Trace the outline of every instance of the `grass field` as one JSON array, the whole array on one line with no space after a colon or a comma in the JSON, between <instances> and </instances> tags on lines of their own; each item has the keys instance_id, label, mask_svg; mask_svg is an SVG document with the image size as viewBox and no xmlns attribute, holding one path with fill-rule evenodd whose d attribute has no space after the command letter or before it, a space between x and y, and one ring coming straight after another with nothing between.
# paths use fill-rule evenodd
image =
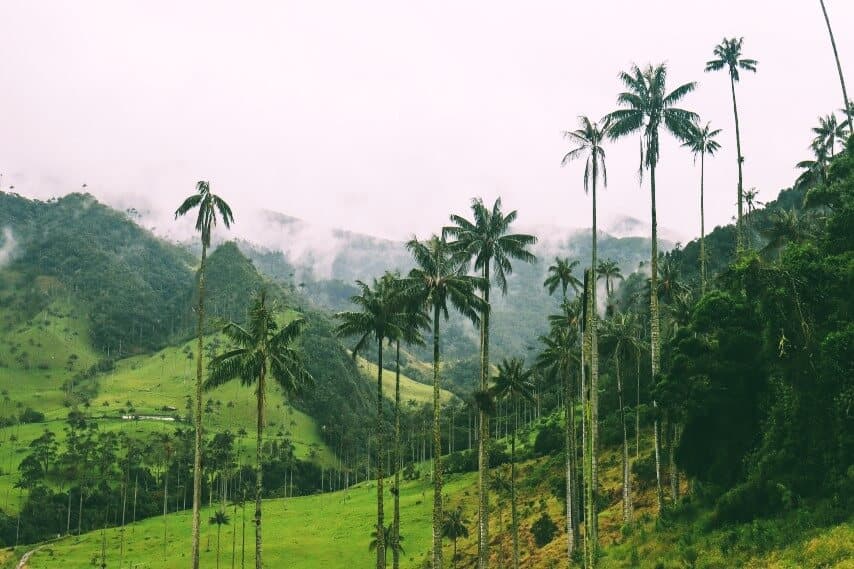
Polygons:
<instances>
[{"instance_id":1,"label":"grass field","mask_svg":"<svg viewBox=\"0 0 854 569\"><path fill-rule=\"evenodd\" d=\"M432 404L433 398L433 390L432 386L421 383L401 374L400 379L401 400L404 404L411 400L419 404ZM395 372L384 368L383 373L383 391L385 396L393 400L395 393ZM365 377L375 382L377 375L377 365L357 355L357 364ZM456 397L449 391L442 389L440 393L440 400L444 404L449 402Z\"/></svg>"}]
</instances>

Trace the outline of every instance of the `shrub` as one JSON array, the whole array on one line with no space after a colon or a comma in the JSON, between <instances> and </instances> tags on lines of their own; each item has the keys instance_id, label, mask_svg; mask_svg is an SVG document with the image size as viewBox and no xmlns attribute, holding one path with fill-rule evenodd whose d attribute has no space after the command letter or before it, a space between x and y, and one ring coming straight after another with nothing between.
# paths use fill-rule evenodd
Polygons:
<instances>
[{"instance_id":1,"label":"shrub","mask_svg":"<svg viewBox=\"0 0 854 569\"><path fill-rule=\"evenodd\" d=\"M543 513L531 526L531 530L537 547L542 548L553 540L558 530L557 526L552 520L547 513Z\"/></svg>"},{"instance_id":2,"label":"shrub","mask_svg":"<svg viewBox=\"0 0 854 569\"><path fill-rule=\"evenodd\" d=\"M20 423L41 423L46 419L44 414L29 407L27 407L20 415Z\"/></svg>"},{"instance_id":3,"label":"shrub","mask_svg":"<svg viewBox=\"0 0 854 569\"><path fill-rule=\"evenodd\" d=\"M565 445L563 429L558 424L552 423L548 423L539 430L536 436L534 444L534 452L538 455L543 455L554 454L562 451Z\"/></svg>"}]
</instances>

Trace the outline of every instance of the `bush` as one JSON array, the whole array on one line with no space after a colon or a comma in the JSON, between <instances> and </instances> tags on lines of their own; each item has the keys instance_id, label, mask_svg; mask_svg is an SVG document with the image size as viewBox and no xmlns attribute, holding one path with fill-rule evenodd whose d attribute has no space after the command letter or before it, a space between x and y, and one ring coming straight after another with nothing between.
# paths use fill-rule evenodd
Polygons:
<instances>
[{"instance_id":1,"label":"bush","mask_svg":"<svg viewBox=\"0 0 854 569\"><path fill-rule=\"evenodd\" d=\"M715 518L718 523L741 522L747 522L759 517L765 517L773 515L791 507L792 503L792 496L786 487L773 481L751 480L728 491L719 498L715 512Z\"/></svg>"},{"instance_id":2,"label":"bush","mask_svg":"<svg viewBox=\"0 0 854 569\"><path fill-rule=\"evenodd\" d=\"M541 428L536 436L534 444L534 450L535 454L542 456L542 455L555 454L562 451L565 445L563 429L557 423L548 423Z\"/></svg>"},{"instance_id":3,"label":"bush","mask_svg":"<svg viewBox=\"0 0 854 569\"><path fill-rule=\"evenodd\" d=\"M553 540L558 530L557 526L552 520L547 513L544 512L539 519L532 524L531 529L537 547L542 548Z\"/></svg>"},{"instance_id":4,"label":"bush","mask_svg":"<svg viewBox=\"0 0 854 569\"><path fill-rule=\"evenodd\" d=\"M44 422L45 418L44 414L29 407L27 407L20 415L20 423L39 423Z\"/></svg>"}]
</instances>

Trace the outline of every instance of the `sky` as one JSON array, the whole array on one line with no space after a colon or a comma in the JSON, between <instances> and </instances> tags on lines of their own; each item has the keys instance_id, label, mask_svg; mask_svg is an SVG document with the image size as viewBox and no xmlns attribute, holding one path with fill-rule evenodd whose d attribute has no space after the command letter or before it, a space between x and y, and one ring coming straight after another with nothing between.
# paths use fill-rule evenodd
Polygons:
<instances>
[{"instance_id":1,"label":"sky","mask_svg":"<svg viewBox=\"0 0 854 569\"><path fill-rule=\"evenodd\" d=\"M4 46L0 64L0 170L3 189L42 199L85 188L109 204L152 212L151 224L168 228L169 215L202 178L235 207L238 234L252 232L259 208L280 211L323 227L337 227L394 239L430 234L446 223L449 213L467 213L471 197L502 198L506 209L518 209L520 225L589 227L591 199L582 190L583 163L560 168L562 156L570 147L561 132L576 128L579 114L597 118L616 108L619 72L636 64L667 62L670 88L692 80L700 85L682 104L722 130L723 150L706 164L706 228L729 222L736 210L735 140L728 75L702 71L722 37L744 36L744 56L759 59L758 74L744 75L737 89L742 134L745 188L757 187L760 201L772 199L797 176L793 164L810 156L808 145L818 116L842 108L841 90L819 2L786 0L719 0L713 3L676 0L573 2L437 1L169 2L4 0L0 6ZM664 143L657 177L659 224L687 238L699 234L699 170L690 153L670 138ZM623 215L649 220L649 189L638 187L638 140L632 138L607 144L608 187L599 196L600 225ZM854 40L842 27L854 20L854 1L827 0L844 70L854 75Z\"/></svg>"}]
</instances>

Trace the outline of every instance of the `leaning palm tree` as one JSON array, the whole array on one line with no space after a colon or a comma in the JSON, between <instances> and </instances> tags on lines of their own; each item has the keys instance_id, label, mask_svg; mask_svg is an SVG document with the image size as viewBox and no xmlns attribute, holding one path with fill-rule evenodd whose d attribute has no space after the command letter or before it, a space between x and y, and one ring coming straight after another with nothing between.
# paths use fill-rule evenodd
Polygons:
<instances>
[{"instance_id":1,"label":"leaning palm tree","mask_svg":"<svg viewBox=\"0 0 854 569\"><path fill-rule=\"evenodd\" d=\"M361 310L336 314L336 318L341 321L335 331L338 336L358 336L359 340L352 351L354 359L372 340L377 343L377 413L376 417L377 471L377 518L376 531L380 533L385 526L384 515L384 455L383 388L382 379L383 369L383 347L386 340L402 336L402 310L397 299L400 293L396 280L390 275L380 280L374 279L372 286L360 281L355 281L360 293L350 299ZM385 544L380 541L377 545L377 569L384 569L386 557Z\"/></svg>"},{"instance_id":2,"label":"leaning palm tree","mask_svg":"<svg viewBox=\"0 0 854 569\"><path fill-rule=\"evenodd\" d=\"M262 569L262 493L263 489L262 448L266 409L268 380L272 378L282 389L286 397L293 397L313 383L313 379L303 364L300 352L294 345L306 322L301 318L296 318L284 325L279 325L275 303L269 299L266 290L262 290L255 295L250 307L246 328L232 322L223 327L223 333L231 343L231 347L211 361L210 369L204 389L211 390L237 378L245 386L254 386L256 398L256 469L255 492L255 529L256 569Z\"/></svg>"},{"instance_id":3,"label":"leaning palm tree","mask_svg":"<svg viewBox=\"0 0 854 569\"><path fill-rule=\"evenodd\" d=\"M695 162L698 154L700 158L701 169L700 184L700 227L701 231L700 242L700 258L701 288L705 293L706 283L706 262L704 216L704 185L705 155L713 156L722 146L714 139L721 133L720 129L712 130L708 122L703 128L693 123L687 133L687 137L683 145L693 151Z\"/></svg>"},{"instance_id":4,"label":"leaning palm tree","mask_svg":"<svg viewBox=\"0 0 854 569\"><path fill-rule=\"evenodd\" d=\"M609 133L612 138L620 138L640 131L642 135L641 154L641 171L648 169L650 173L651 217L651 248L650 339L651 371L654 379L658 374L660 369L660 317L657 295L652 292L657 290L658 249L656 199L656 170L660 157L659 136L662 128L684 141L692 123L696 122L697 114L674 106L696 88L696 83L692 82L681 85L668 94L666 87L667 71L664 63L654 67L650 65L643 70L634 65L630 72L624 72L619 76L628 90L618 95L618 102L625 107L609 114L612 123ZM657 420L654 425L657 489L659 512L663 507L663 496L660 473L660 449Z\"/></svg>"},{"instance_id":5,"label":"leaning palm tree","mask_svg":"<svg viewBox=\"0 0 854 569\"><path fill-rule=\"evenodd\" d=\"M410 272L405 286L407 295L414 299L432 315L433 339L433 470L434 495L433 508L433 542L432 561L434 569L442 569L442 486L441 435L440 368L440 317L449 318L449 305L475 324L479 323L481 314L488 313L484 301L477 296L476 291L486 289L485 279L466 275L467 260L460 251L452 249L442 237L434 236L425 243L414 238L405 244L417 264Z\"/></svg>"},{"instance_id":6,"label":"leaning palm tree","mask_svg":"<svg viewBox=\"0 0 854 569\"><path fill-rule=\"evenodd\" d=\"M740 70L755 72L758 62L752 59L742 58L742 52L743 38L724 38L720 44L715 47L714 52L716 58L707 62L705 68L706 72L717 71L727 68L730 76L733 107L735 124L738 171L737 230L737 245L740 251L744 245L742 221L743 195L743 177L742 170L744 159L741 149L739 119L738 114L735 90L735 85L740 79Z\"/></svg>"},{"instance_id":7,"label":"leaning palm tree","mask_svg":"<svg viewBox=\"0 0 854 569\"><path fill-rule=\"evenodd\" d=\"M202 393L203 371L203 341L205 310L205 298L206 256L211 243L211 231L217 222L217 212L225 227L229 228L233 220L233 214L229 205L220 197L210 192L210 185L208 181L199 181L196 185L196 192L184 200L175 213L175 217L183 216L192 210L198 208L195 230L200 233L202 246L201 261L198 273L197 340L197 357L195 393L195 408L193 414L195 430L195 449L194 462L192 532L192 569L199 569L200 523L202 463L201 457L202 449Z\"/></svg>"},{"instance_id":8,"label":"leaning palm tree","mask_svg":"<svg viewBox=\"0 0 854 569\"><path fill-rule=\"evenodd\" d=\"M395 329L389 330L389 340L395 342L395 393L394 416L394 488L393 495L394 505L393 509L392 552L393 569L399 569L401 548L396 547L400 533L400 475L402 467L401 458L400 395L400 352L401 340L410 345L425 345L420 331L429 327L430 321L418 299L406 294L405 286L398 273L386 273L383 278L390 290L395 291L392 301L394 303L397 322Z\"/></svg>"},{"instance_id":9,"label":"leaning palm tree","mask_svg":"<svg viewBox=\"0 0 854 569\"><path fill-rule=\"evenodd\" d=\"M842 91L844 104L843 108L847 115L847 122L849 129L849 133L854 134L854 121L852 121L852 104L848 98L844 77L833 32L824 1L820 0L820 3L828 31L834 55Z\"/></svg>"},{"instance_id":10,"label":"leaning palm tree","mask_svg":"<svg viewBox=\"0 0 854 569\"><path fill-rule=\"evenodd\" d=\"M223 525L227 525L231 522L229 516L224 511L220 510L215 512L213 516L209 519L209 523L217 526L217 560L216 567L219 569L220 565L220 555L221 549L220 545L221 531Z\"/></svg>"},{"instance_id":11,"label":"leaning palm tree","mask_svg":"<svg viewBox=\"0 0 854 569\"><path fill-rule=\"evenodd\" d=\"M533 263L537 258L527 249L538 241L533 235L509 233L510 226L517 217L516 209L504 215L501 199L496 199L491 209L486 206L481 198L472 200L473 222L458 215L452 215L450 219L453 225L443 229L443 235L454 239L453 248L474 261L474 269L482 274L483 282L483 309L481 321L481 361L480 390L485 391L488 387L490 371L489 357L490 321L490 292L492 275L491 269L502 294L507 293L507 277L512 271L512 260ZM478 563L479 569L487 569L489 561L488 515L488 466L487 444L489 433L489 422L487 414L481 411L479 415L478 460L479 469L478 488L479 494Z\"/></svg>"},{"instance_id":12,"label":"leaning palm tree","mask_svg":"<svg viewBox=\"0 0 854 569\"><path fill-rule=\"evenodd\" d=\"M635 315L629 312L616 315L607 321L604 332L605 339L609 342L613 359L617 384L619 412L623 434L623 462L622 466L623 482L623 515L624 523L630 523L632 516L632 505L630 479L631 465L629 460L628 437L623 394L622 369L622 363L637 351L637 320Z\"/></svg>"},{"instance_id":13,"label":"leaning palm tree","mask_svg":"<svg viewBox=\"0 0 854 569\"><path fill-rule=\"evenodd\" d=\"M516 438L518 427L519 404L520 400L533 401L533 394L532 369L524 370L524 360L517 358L503 360L498 365L498 373L494 378L494 383L491 389L493 396L498 400L506 399L510 401L515 424L511 436L511 472L510 481L511 503L511 522L512 532L514 569L519 569L518 513L517 515L515 479L516 475L515 463L516 459Z\"/></svg>"},{"instance_id":14,"label":"leaning palm tree","mask_svg":"<svg viewBox=\"0 0 854 569\"><path fill-rule=\"evenodd\" d=\"M562 301L567 303L567 292L570 287L577 294L583 283L573 274L573 270L579 265L580 261L576 260L571 261L567 258L563 258L555 257L555 263L547 268L547 277L544 282L544 287L548 289L549 294L553 294L560 286L562 293Z\"/></svg>"},{"instance_id":15,"label":"leaning palm tree","mask_svg":"<svg viewBox=\"0 0 854 569\"><path fill-rule=\"evenodd\" d=\"M459 508L446 513L442 526L442 535L446 538L451 539L453 543L453 554L452 558L453 568L456 569L457 565L457 542L459 538L469 538L468 522L463 517L462 510Z\"/></svg>"}]
</instances>

